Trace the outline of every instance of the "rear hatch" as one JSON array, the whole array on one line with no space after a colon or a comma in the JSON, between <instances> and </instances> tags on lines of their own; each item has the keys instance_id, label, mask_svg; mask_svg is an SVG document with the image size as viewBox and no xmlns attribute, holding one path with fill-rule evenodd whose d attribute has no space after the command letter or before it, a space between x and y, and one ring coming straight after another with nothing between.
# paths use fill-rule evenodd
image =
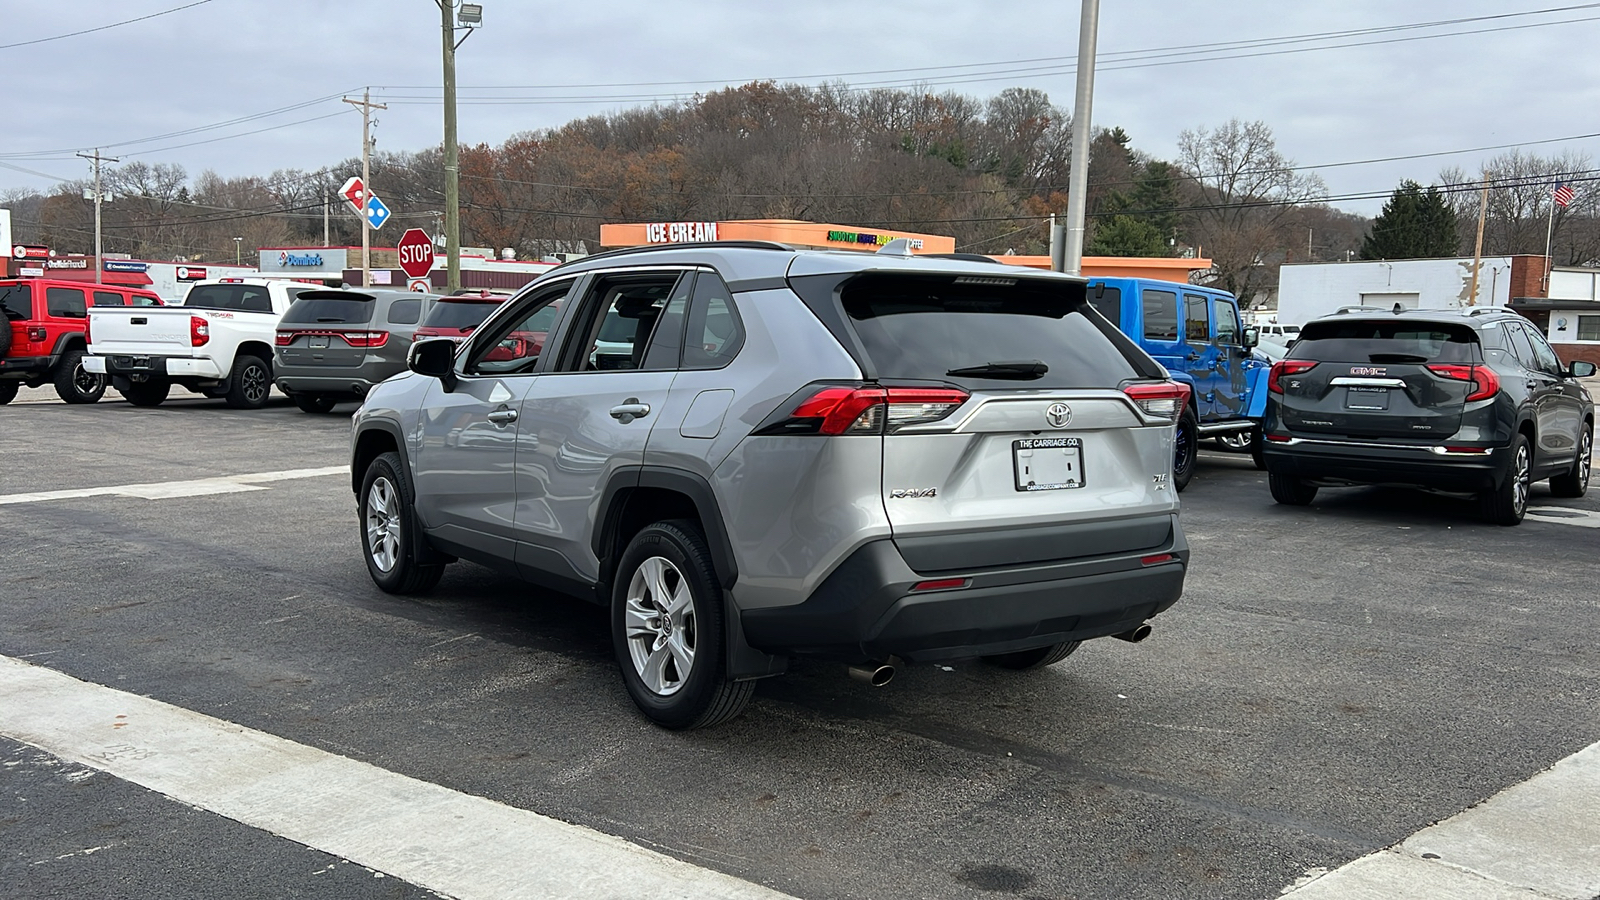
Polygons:
<instances>
[{"instance_id":1,"label":"rear hatch","mask_svg":"<svg viewBox=\"0 0 1600 900\"><path fill-rule=\"evenodd\" d=\"M181 307L146 307L94 306L87 309L88 335L88 351L96 355L117 358L120 365L144 365L140 361L152 356L163 357L189 357L195 355L197 335L208 332L209 324L201 318L201 328L197 329L192 312Z\"/></svg>"},{"instance_id":2,"label":"rear hatch","mask_svg":"<svg viewBox=\"0 0 1600 900\"><path fill-rule=\"evenodd\" d=\"M369 347L379 346L388 339L388 332L372 324L372 316L378 302L370 295L346 291L308 291L301 294L285 313L277 328L276 351L280 364L289 366L345 368L359 366L363 361Z\"/></svg>"},{"instance_id":3,"label":"rear hatch","mask_svg":"<svg viewBox=\"0 0 1600 900\"><path fill-rule=\"evenodd\" d=\"M1171 539L1176 496L1163 481L1172 469L1172 419L1149 415L1131 400L1124 387L1163 378L1159 367L1086 304L1083 282L1008 277L867 273L846 281L837 291L842 326L854 336L863 371L885 389L882 498L897 546L910 565L920 572L954 571L1124 553L1165 546Z\"/></svg>"},{"instance_id":4,"label":"rear hatch","mask_svg":"<svg viewBox=\"0 0 1600 900\"><path fill-rule=\"evenodd\" d=\"M435 304L415 333L415 340L443 337L447 337L458 343L462 342L496 309L505 301L506 297L468 297L449 296L440 298Z\"/></svg>"},{"instance_id":5,"label":"rear hatch","mask_svg":"<svg viewBox=\"0 0 1600 900\"><path fill-rule=\"evenodd\" d=\"M1485 391L1494 375L1485 369L1476 331L1464 323L1432 322L1398 317L1321 320L1307 324L1287 357L1275 365L1271 391L1279 404L1279 420L1294 434L1306 434L1434 440L1456 434L1470 396Z\"/></svg>"},{"instance_id":6,"label":"rear hatch","mask_svg":"<svg viewBox=\"0 0 1600 900\"><path fill-rule=\"evenodd\" d=\"M33 318L32 295L32 285L25 282L0 282L0 322L0 326L12 332L11 341L7 342L19 355L33 348L28 347L29 339L28 330L25 324Z\"/></svg>"}]
</instances>

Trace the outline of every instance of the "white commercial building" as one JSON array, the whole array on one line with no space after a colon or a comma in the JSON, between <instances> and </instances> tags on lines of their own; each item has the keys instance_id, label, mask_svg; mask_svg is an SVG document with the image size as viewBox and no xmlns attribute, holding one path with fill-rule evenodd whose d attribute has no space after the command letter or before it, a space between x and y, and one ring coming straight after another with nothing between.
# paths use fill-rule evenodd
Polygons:
<instances>
[{"instance_id":1,"label":"white commercial building","mask_svg":"<svg viewBox=\"0 0 1600 900\"><path fill-rule=\"evenodd\" d=\"M1512 267L1531 257L1495 256L1481 259L1475 303L1471 298L1473 259L1466 258L1285 264L1280 269L1277 322L1297 325L1337 311L1341 307L1363 305L1389 309L1397 305L1412 309L1455 308L1469 306L1506 306L1513 295Z\"/></svg>"}]
</instances>

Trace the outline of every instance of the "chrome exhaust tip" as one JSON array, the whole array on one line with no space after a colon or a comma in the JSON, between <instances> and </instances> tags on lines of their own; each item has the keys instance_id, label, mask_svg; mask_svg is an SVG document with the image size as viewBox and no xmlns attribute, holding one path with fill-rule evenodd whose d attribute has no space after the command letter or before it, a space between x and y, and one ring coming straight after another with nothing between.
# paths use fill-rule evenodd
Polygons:
<instances>
[{"instance_id":1,"label":"chrome exhaust tip","mask_svg":"<svg viewBox=\"0 0 1600 900\"><path fill-rule=\"evenodd\" d=\"M1152 633L1152 626L1146 622L1129 631L1112 635L1114 637L1132 643L1139 643L1146 639Z\"/></svg>"},{"instance_id":2,"label":"chrome exhaust tip","mask_svg":"<svg viewBox=\"0 0 1600 900\"><path fill-rule=\"evenodd\" d=\"M871 663L849 666L848 671L851 678L869 684L874 687L882 687L888 684L894 677L896 670L894 666L888 662L881 663Z\"/></svg>"}]
</instances>

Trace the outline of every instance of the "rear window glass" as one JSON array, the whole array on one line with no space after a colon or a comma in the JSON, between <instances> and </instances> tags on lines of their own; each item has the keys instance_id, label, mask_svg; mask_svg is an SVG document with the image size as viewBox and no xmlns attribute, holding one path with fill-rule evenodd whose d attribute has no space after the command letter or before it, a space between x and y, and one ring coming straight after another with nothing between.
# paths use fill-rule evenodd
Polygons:
<instances>
[{"instance_id":1,"label":"rear window glass","mask_svg":"<svg viewBox=\"0 0 1600 900\"><path fill-rule=\"evenodd\" d=\"M4 310L5 317L10 320L23 320L32 318L32 296L31 285L25 284L12 284L10 285L0 285L0 309Z\"/></svg>"},{"instance_id":2,"label":"rear window glass","mask_svg":"<svg viewBox=\"0 0 1600 900\"><path fill-rule=\"evenodd\" d=\"M1022 280L1013 285L959 284L949 277L884 276L866 275L846 283L840 298L878 378L952 382L974 388L1113 387L1138 375L1133 365L1061 287ZM1042 361L1048 369L1041 377L1023 379L949 374L951 370L970 369L994 363Z\"/></svg>"},{"instance_id":3,"label":"rear window glass","mask_svg":"<svg viewBox=\"0 0 1600 900\"><path fill-rule=\"evenodd\" d=\"M211 309L265 312L270 312L272 308L268 289L264 286L232 284L214 284L193 286L184 301L184 306Z\"/></svg>"},{"instance_id":4,"label":"rear window glass","mask_svg":"<svg viewBox=\"0 0 1600 900\"><path fill-rule=\"evenodd\" d=\"M1091 285L1088 290L1088 298L1091 305L1112 324L1120 327L1122 321L1121 314L1122 302L1120 289L1101 285Z\"/></svg>"},{"instance_id":5,"label":"rear window glass","mask_svg":"<svg viewBox=\"0 0 1600 900\"><path fill-rule=\"evenodd\" d=\"M349 297L302 297L294 302L283 317L283 322L336 324L351 323L367 323L370 319L375 302L372 298Z\"/></svg>"},{"instance_id":6,"label":"rear window glass","mask_svg":"<svg viewBox=\"0 0 1600 900\"><path fill-rule=\"evenodd\" d=\"M1397 320L1362 320L1311 322L1302 331L1291 352L1294 358L1318 361L1387 363L1474 362L1479 360L1478 339L1473 329L1464 325Z\"/></svg>"},{"instance_id":7,"label":"rear window glass","mask_svg":"<svg viewBox=\"0 0 1600 900\"><path fill-rule=\"evenodd\" d=\"M474 328L482 323L504 301L502 300L491 302L442 300L434 305L423 324L430 327L451 328Z\"/></svg>"}]
</instances>

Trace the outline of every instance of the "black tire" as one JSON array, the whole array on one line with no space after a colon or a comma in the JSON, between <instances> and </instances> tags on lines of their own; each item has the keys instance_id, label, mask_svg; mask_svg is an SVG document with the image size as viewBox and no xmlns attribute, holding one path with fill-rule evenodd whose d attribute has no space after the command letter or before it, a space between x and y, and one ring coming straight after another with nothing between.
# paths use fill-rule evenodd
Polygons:
<instances>
[{"instance_id":1,"label":"black tire","mask_svg":"<svg viewBox=\"0 0 1600 900\"><path fill-rule=\"evenodd\" d=\"M172 384L164 378L151 378L143 382L131 382L128 388L119 390L123 397L132 405L149 408L159 406L167 399Z\"/></svg>"},{"instance_id":2,"label":"black tire","mask_svg":"<svg viewBox=\"0 0 1600 900\"><path fill-rule=\"evenodd\" d=\"M1558 476L1553 476L1549 482L1552 494L1557 497L1568 498L1577 498L1585 495L1588 485L1591 469L1593 422L1584 421L1579 441L1579 454L1571 470Z\"/></svg>"},{"instance_id":3,"label":"black tire","mask_svg":"<svg viewBox=\"0 0 1600 900\"><path fill-rule=\"evenodd\" d=\"M0 311L0 358L4 358L8 354L13 342L13 337L10 319L5 315L3 311Z\"/></svg>"},{"instance_id":4,"label":"black tire","mask_svg":"<svg viewBox=\"0 0 1600 900\"><path fill-rule=\"evenodd\" d=\"M400 457L396 452L386 452L375 458L364 473L358 509L363 552L369 574L376 585L387 593L402 595L424 593L438 584L445 566L437 564L424 565L419 563L418 547L421 539L414 510L414 494ZM374 541L382 541L376 550Z\"/></svg>"},{"instance_id":5,"label":"black tire","mask_svg":"<svg viewBox=\"0 0 1600 900\"><path fill-rule=\"evenodd\" d=\"M297 393L290 396L294 403L301 411L312 414L325 414L331 412L336 404L336 400L325 395Z\"/></svg>"},{"instance_id":6,"label":"black tire","mask_svg":"<svg viewBox=\"0 0 1600 900\"><path fill-rule=\"evenodd\" d=\"M1485 521L1504 526L1515 526L1521 523L1525 514L1532 481L1533 452L1525 435L1518 433L1513 438L1508 448L1511 461L1504 479L1500 485L1479 495L1480 511Z\"/></svg>"},{"instance_id":7,"label":"black tire","mask_svg":"<svg viewBox=\"0 0 1600 900\"><path fill-rule=\"evenodd\" d=\"M235 359L229 381L229 388L224 398L228 407L235 409L260 409L265 405L270 394L272 379L270 363L260 357L246 354L238 354Z\"/></svg>"},{"instance_id":8,"label":"black tire","mask_svg":"<svg viewBox=\"0 0 1600 900\"><path fill-rule=\"evenodd\" d=\"M725 672L726 638L722 592L714 576L709 553L698 524L684 519L654 523L635 535L619 559L611 602L613 645L626 689L641 712L657 725L674 730L707 727L732 719L744 710L754 690L754 681L730 682ZM688 656L687 674L682 669L685 650Z\"/></svg>"},{"instance_id":9,"label":"black tire","mask_svg":"<svg viewBox=\"0 0 1600 900\"><path fill-rule=\"evenodd\" d=\"M983 657L983 661L999 667L1012 670L1023 671L1041 668L1060 662L1080 647L1081 641L1069 641L1034 649Z\"/></svg>"},{"instance_id":10,"label":"black tire","mask_svg":"<svg viewBox=\"0 0 1600 900\"><path fill-rule=\"evenodd\" d=\"M1199 443L1198 420L1193 408L1185 407L1176 424L1174 454L1173 479L1175 490L1181 492L1186 488L1192 479L1197 465Z\"/></svg>"},{"instance_id":11,"label":"black tire","mask_svg":"<svg viewBox=\"0 0 1600 900\"><path fill-rule=\"evenodd\" d=\"M1268 470L1268 478L1271 494L1275 501L1283 505L1302 506L1309 505L1316 497L1318 488L1296 477Z\"/></svg>"},{"instance_id":12,"label":"black tire","mask_svg":"<svg viewBox=\"0 0 1600 900\"><path fill-rule=\"evenodd\" d=\"M90 373L84 370L82 362L86 354L81 348L65 351L58 362L52 376L55 389L59 397L68 404L91 404L99 401L106 390L106 377L101 374Z\"/></svg>"},{"instance_id":13,"label":"black tire","mask_svg":"<svg viewBox=\"0 0 1600 900\"><path fill-rule=\"evenodd\" d=\"M0 405L5 405L10 403L17 395L21 385L19 381L11 380L0 381Z\"/></svg>"},{"instance_id":14,"label":"black tire","mask_svg":"<svg viewBox=\"0 0 1600 900\"><path fill-rule=\"evenodd\" d=\"M1267 468L1265 459L1264 448L1265 443L1264 432L1261 426L1256 426L1251 432L1250 454L1255 468L1259 471L1265 471Z\"/></svg>"}]
</instances>

